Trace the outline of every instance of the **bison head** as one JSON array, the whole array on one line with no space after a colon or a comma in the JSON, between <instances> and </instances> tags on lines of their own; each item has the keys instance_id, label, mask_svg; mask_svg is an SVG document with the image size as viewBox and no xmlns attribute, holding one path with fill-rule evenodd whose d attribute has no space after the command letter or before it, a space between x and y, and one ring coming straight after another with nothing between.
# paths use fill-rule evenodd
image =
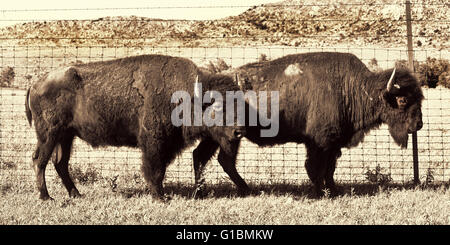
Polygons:
<instances>
[{"instance_id":1,"label":"bison head","mask_svg":"<svg viewBox=\"0 0 450 245\"><path fill-rule=\"evenodd\" d=\"M238 113L241 113L238 109L239 103L231 99L224 95L223 99L224 99L223 103L219 103L222 105L217 105L217 101L213 103L210 107L220 107L219 111L223 113L211 113L210 117L222 117L222 122L225 123L221 126L213 126L209 128L212 138L219 143L221 147L227 154L232 155L236 155L238 143L241 138L245 136L246 132L246 128L244 124L239 124ZM230 108L226 106L229 99L234 105L232 110L226 110ZM227 121L231 120L231 124Z\"/></svg>"},{"instance_id":2,"label":"bison head","mask_svg":"<svg viewBox=\"0 0 450 245\"><path fill-rule=\"evenodd\" d=\"M237 147L239 144L240 139L244 137L246 133L246 129L245 126L241 126L237 124L236 109L234 112L234 124L229 126L225 124L221 126L216 125L207 127L211 138L218 142L221 147L227 154L232 155L237 155ZM225 122L227 113L223 107L224 113L220 116L223 116L223 122ZM217 118L218 114L212 116Z\"/></svg>"},{"instance_id":3,"label":"bison head","mask_svg":"<svg viewBox=\"0 0 450 245\"><path fill-rule=\"evenodd\" d=\"M246 129L244 123L238 123L238 107L241 106L237 101L230 99L231 105L234 105L232 110L227 111L228 106L227 104L228 98L227 94L231 92L239 91L239 87L234 82L232 78L228 76L219 74L204 75L202 82L206 91L203 97L203 105L202 110L204 115L203 122L209 133L209 136L217 142L225 152L231 155L237 154L237 147L240 140L246 133ZM202 93L199 91L194 91L194 96L198 97Z\"/></svg>"},{"instance_id":4,"label":"bison head","mask_svg":"<svg viewBox=\"0 0 450 245\"><path fill-rule=\"evenodd\" d=\"M383 107L384 109L381 116L382 121L388 125L389 131L395 142L403 148L407 148L408 134L415 132L421 129L423 125L421 107L421 103L424 98L419 84L416 79L409 71L402 69L399 70L393 69L393 71L384 72L382 76L385 80L383 81L388 81L386 86L382 93L383 103ZM391 74L389 80L385 78Z\"/></svg>"}]
</instances>

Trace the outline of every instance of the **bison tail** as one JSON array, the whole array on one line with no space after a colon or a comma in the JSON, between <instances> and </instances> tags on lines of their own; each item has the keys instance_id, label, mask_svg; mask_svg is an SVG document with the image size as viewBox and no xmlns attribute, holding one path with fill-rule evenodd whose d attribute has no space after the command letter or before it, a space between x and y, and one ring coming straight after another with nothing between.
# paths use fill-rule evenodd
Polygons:
<instances>
[{"instance_id":1,"label":"bison tail","mask_svg":"<svg viewBox=\"0 0 450 245\"><path fill-rule=\"evenodd\" d=\"M25 104L26 116L29 123L30 127L32 126L32 115L30 107L30 87L27 91Z\"/></svg>"}]
</instances>

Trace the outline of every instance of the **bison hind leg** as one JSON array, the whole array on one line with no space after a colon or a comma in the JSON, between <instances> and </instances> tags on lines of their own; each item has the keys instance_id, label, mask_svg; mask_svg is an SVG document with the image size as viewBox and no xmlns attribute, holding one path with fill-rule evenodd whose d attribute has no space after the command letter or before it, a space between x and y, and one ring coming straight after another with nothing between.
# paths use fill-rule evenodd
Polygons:
<instances>
[{"instance_id":1,"label":"bison hind leg","mask_svg":"<svg viewBox=\"0 0 450 245\"><path fill-rule=\"evenodd\" d=\"M193 152L194 169L195 181L195 189L193 193L193 198L201 198L205 196L204 189L204 184L205 180L204 175L204 170L207 163L211 158L217 150L219 146L219 144L210 138L208 138L201 141L197 147Z\"/></svg>"},{"instance_id":2,"label":"bison hind leg","mask_svg":"<svg viewBox=\"0 0 450 245\"><path fill-rule=\"evenodd\" d=\"M174 149L167 144L162 143L160 140L153 140L149 141L147 140L146 144L141 146L143 152L142 156L143 160L143 163L141 167L141 170L148 185L150 193L153 197L162 201L166 201L169 199L164 195L163 186L163 181L166 173L166 169L169 164L175 157L178 152L176 149Z\"/></svg>"},{"instance_id":3,"label":"bison hind leg","mask_svg":"<svg viewBox=\"0 0 450 245\"><path fill-rule=\"evenodd\" d=\"M61 138L55 148L55 156L52 160L55 168L59 176L62 180L63 184L67 190L70 197L80 197L81 195L77 189L69 173L68 167L74 135L69 133L65 133Z\"/></svg>"},{"instance_id":4,"label":"bison hind leg","mask_svg":"<svg viewBox=\"0 0 450 245\"><path fill-rule=\"evenodd\" d=\"M45 174L46 167L55 146L55 140L53 135L49 134L45 143L38 139L38 144L36 149L32 156L33 166L35 172L36 178L36 183L40 196L39 196L41 200L53 200L49 195L48 190L46 185Z\"/></svg>"}]
</instances>

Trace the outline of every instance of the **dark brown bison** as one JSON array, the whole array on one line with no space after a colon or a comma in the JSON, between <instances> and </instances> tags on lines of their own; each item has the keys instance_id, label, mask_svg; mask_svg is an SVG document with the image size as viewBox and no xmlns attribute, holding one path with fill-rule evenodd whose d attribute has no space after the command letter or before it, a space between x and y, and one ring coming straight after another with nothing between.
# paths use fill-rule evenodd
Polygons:
<instances>
[{"instance_id":1,"label":"dark brown bison","mask_svg":"<svg viewBox=\"0 0 450 245\"><path fill-rule=\"evenodd\" d=\"M232 143L240 138L245 132L245 128L236 126L223 127L217 126L204 126L174 125L171 119L172 112L178 105L170 100L176 91L185 91L195 98L194 82L200 82L205 91L212 90L222 93L240 89L231 78L223 75L212 75L201 72L194 63L186 59L159 55L146 55L101 62L79 64L51 72L28 89L26 101L26 114L30 124L34 121L38 142L32 158L41 199L50 199L45 182L45 168L54 149L58 153L55 167L70 195L74 197L80 195L69 175L68 166L73 139L76 136L94 146L122 146L139 147L142 151L143 164L141 170L152 194L160 199L164 196L162 184L167 166L181 150L195 142L196 139L206 138L212 140L229 154L236 154L231 147ZM202 110L206 107L204 103Z\"/></svg>"},{"instance_id":2,"label":"dark brown bison","mask_svg":"<svg viewBox=\"0 0 450 245\"><path fill-rule=\"evenodd\" d=\"M337 160L340 156L342 147L350 148L363 141L365 134L384 123L388 125L389 131L395 142L403 148L407 146L408 134L421 129L422 123L421 102L424 97L416 79L409 71L402 69L392 69L373 74L356 56L346 53L336 53L320 52L290 55L271 61L253 63L237 68L235 76L243 91L279 91L279 119L277 127L279 131L275 137L260 137L261 125L249 126L248 123L246 138L260 146L268 146L290 142L304 143L307 151L306 169L318 195L322 195L324 186L329 189L332 195L338 194L333 177ZM203 167L220 146L212 139L204 139L193 152L197 188L201 189ZM234 168L236 156L220 151L218 160L240 191L246 194L250 189ZM234 147L238 147L239 142L235 142Z\"/></svg>"}]
</instances>

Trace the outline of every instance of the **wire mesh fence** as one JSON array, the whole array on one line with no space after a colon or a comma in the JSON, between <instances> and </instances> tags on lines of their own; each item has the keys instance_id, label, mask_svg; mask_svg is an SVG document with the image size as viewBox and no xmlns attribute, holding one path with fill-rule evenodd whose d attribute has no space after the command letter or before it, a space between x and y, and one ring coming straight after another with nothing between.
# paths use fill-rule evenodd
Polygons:
<instances>
[{"instance_id":1,"label":"wire mesh fence","mask_svg":"<svg viewBox=\"0 0 450 245\"><path fill-rule=\"evenodd\" d=\"M36 139L34 129L28 125L24 110L26 89L32 82L53 69L72 64L107 60L143 54L161 54L188 58L203 67L220 59L230 66L235 67L257 61L262 57L270 60L290 54L321 51L345 52L353 53L372 69L383 69L392 68L398 60L406 60L408 56L406 47L388 48L339 44L323 47L297 45L293 46L279 45L248 45L249 40L273 38L266 35L240 37L246 41L246 45L241 46L237 44L196 46L188 45L152 45L153 36L145 36L137 38L128 38L119 34L105 39L114 41L101 44L103 38L63 36L57 36L51 33L46 36L24 37L0 37L0 67L2 71L13 69L14 75L8 88L0 88L0 178L4 180L12 178L24 182L34 182L34 173L31 166L31 156L36 146ZM345 182L366 181L371 172L379 167L396 182L409 182L413 179L412 149L401 149L392 141L386 126L372 131L358 147L343 150L335 175L336 180ZM435 88L423 87L425 98L422 107L424 127L418 133L420 179L432 176L435 181L448 181L450 177L450 89L440 86ZM244 139L239 152L237 165L238 171L246 181L267 183L280 182L300 183L308 179L304 165L306 154L304 146L292 143L263 148L253 144ZM70 163L72 167L85 171L94 171L103 177L120 176L136 176L140 174L141 155L139 150L131 148L104 147L95 149L76 138ZM194 146L179 155L169 167L166 176L166 182L194 183L192 153ZM415 48L414 53L416 62L425 62L430 58L443 59L450 57L447 49L427 48ZM214 157L208 165L205 177L208 182L230 181ZM231 37L213 35L200 36L195 39L222 39L227 40ZM342 18L319 21L347 23L354 20ZM52 166L47 168L47 176L51 179L57 175ZM386 21L386 19L361 19L363 23ZM349 7L358 8L374 8L378 6L361 4ZM61 40L65 40L62 44L41 42L43 40ZM312 35L305 38L319 39L322 35ZM108 19L108 23L122 22L122 20ZM438 24L447 25L449 20L440 20ZM399 33L397 37L406 39L406 34ZM318 19L310 18L309 22L316 23ZM397 23L401 30L405 23ZM404 7L401 2L393 5ZM1 76L6 77L8 72L3 72ZM415 33L422 38L427 36ZM78 36L84 36L81 30ZM417 23L422 20L416 17ZM449 5L442 4L445 9ZM399 22L397 18L391 22ZM412 3L417 6L421 3ZM287 6L293 8L299 6Z\"/></svg>"}]
</instances>

